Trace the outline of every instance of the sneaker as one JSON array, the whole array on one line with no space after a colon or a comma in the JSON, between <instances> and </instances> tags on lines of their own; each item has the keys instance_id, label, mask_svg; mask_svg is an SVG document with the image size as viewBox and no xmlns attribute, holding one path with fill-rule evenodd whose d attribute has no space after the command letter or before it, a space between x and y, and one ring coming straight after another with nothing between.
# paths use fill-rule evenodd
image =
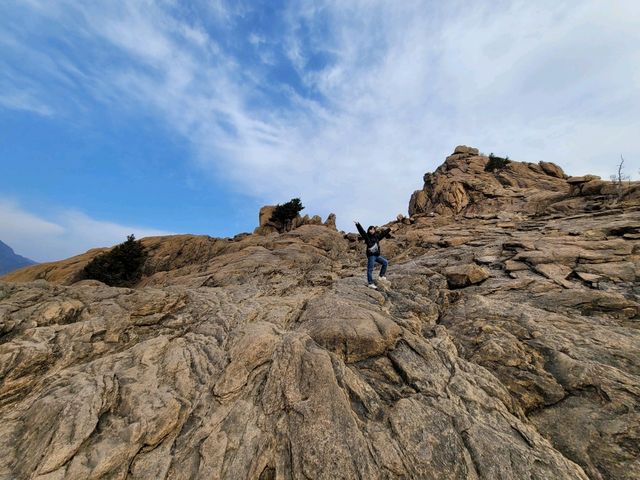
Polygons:
<instances>
[{"instance_id":1,"label":"sneaker","mask_svg":"<svg viewBox=\"0 0 640 480\"><path fill-rule=\"evenodd\" d=\"M379 276L379 280L387 281L387 280L386 276Z\"/></svg>"},{"instance_id":2,"label":"sneaker","mask_svg":"<svg viewBox=\"0 0 640 480\"><path fill-rule=\"evenodd\" d=\"M377 289L377 286L376 285L372 283L373 284L368 284L368 287L373 289Z\"/></svg>"}]
</instances>

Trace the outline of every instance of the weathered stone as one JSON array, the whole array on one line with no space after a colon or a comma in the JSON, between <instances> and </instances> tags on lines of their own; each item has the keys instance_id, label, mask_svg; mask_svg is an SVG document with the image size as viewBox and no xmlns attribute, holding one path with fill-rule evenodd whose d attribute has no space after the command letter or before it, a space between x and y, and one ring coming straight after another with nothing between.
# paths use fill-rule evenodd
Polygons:
<instances>
[{"instance_id":1,"label":"weathered stone","mask_svg":"<svg viewBox=\"0 0 640 480\"><path fill-rule=\"evenodd\" d=\"M259 227L263 227L269 225L271 221L270 220L274 213L277 206L268 205L261 207L259 214Z\"/></svg>"},{"instance_id":2,"label":"weathered stone","mask_svg":"<svg viewBox=\"0 0 640 480\"><path fill-rule=\"evenodd\" d=\"M581 185L580 193L583 195L615 195L617 192L617 186L614 184L600 180L591 180Z\"/></svg>"},{"instance_id":3,"label":"weathered stone","mask_svg":"<svg viewBox=\"0 0 640 480\"><path fill-rule=\"evenodd\" d=\"M576 276L582 280L589 283L594 284L596 284L604 278L599 275L577 271L575 271Z\"/></svg>"},{"instance_id":4,"label":"weathered stone","mask_svg":"<svg viewBox=\"0 0 640 480\"><path fill-rule=\"evenodd\" d=\"M520 271L529 270L529 266L525 263L511 260L507 260L505 263L505 270L509 272Z\"/></svg>"},{"instance_id":5,"label":"weathered stone","mask_svg":"<svg viewBox=\"0 0 640 480\"><path fill-rule=\"evenodd\" d=\"M415 223L392 222L393 238L382 241L383 252L390 259L389 282L379 282L379 291L366 288L364 246L356 234L342 234L305 215L292 232L237 235L229 240L187 235L142 239L149 252L142 280L132 289L112 288L91 280L76 281L84 265L101 249L61 262L35 266L1 279L0 299L0 478L164 478L277 479L320 478L369 479L468 478L639 479L640 346L637 271L640 260L640 200L633 185L616 195L614 204L605 196L568 197L568 183L538 165L514 162L498 173L483 172L487 158L458 152L427 179L440 190L420 190L427 211L414 216ZM468 200L457 218L450 214Z\"/></svg>"},{"instance_id":6,"label":"weathered stone","mask_svg":"<svg viewBox=\"0 0 640 480\"><path fill-rule=\"evenodd\" d=\"M608 279L612 281L631 282L635 282L638 277L638 268L635 263L628 261L618 261L616 262L594 263L582 263L577 266L575 270L578 272L592 273Z\"/></svg>"},{"instance_id":7,"label":"weathered stone","mask_svg":"<svg viewBox=\"0 0 640 480\"><path fill-rule=\"evenodd\" d=\"M472 237L447 237L449 238L441 239L438 243L438 244L444 247L453 247L461 245L463 245L468 242L472 241Z\"/></svg>"},{"instance_id":8,"label":"weathered stone","mask_svg":"<svg viewBox=\"0 0 640 480\"><path fill-rule=\"evenodd\" d=\"M548 175L559 178L568 178L562 169L562 168L555 164L550 162L545 162L541 161L539 164L543 171Z\"/></svg>"},{"instance_id":9,"label":"weathered stone","mask_svg":"<svg viewBox=\"0 0 640 480\"><path fill-rule=\"evenodd\" d=\"M601 177L593 175L586 175L584 176L572 176L567 178L566 181L571 184L575 184L584 183L596 180L601 180Z\"/></svg>"},{"instance_id":10,"label":"weathered stone","mask_svg":"<svg viewBox=\"0 0 640 480\"><path fill-rule=\"evenodd\" d=\"M417 190L412 194L409 205L409 211L411 216L412 214L426 212L427 210L428 197L424 190Z\"/></svg>"},{"instance_id":11,"label":"weathered stone","mask_svg":"<svg viewBox=\"0 0 640 480\"><path fill-rule=\"evenodd\" d=\"M262 235L268 235L274 233L278 233L278 228L274 226L269 225L265 225L265 226L256 227L256 228L253 233L255 234Z\"/></svg>"},{"instance_id":12,"label":"weathered stone","mask_svg":"<svg viewBox=\"0 0 640 480\"><path fill-rule=\"evenodd\" d=\"M557 282L563 286L567 286L569 285L566 281L567 277L572 273L572 269L570 267L560 264L539 264L534 266L534 270L548 278Z\"/></svg>"},{"instance_id":13,"label":"weathered stone","mask_svg":"<svg viewBox=\"0 0 640 480\"><path fill-rule=\"evenodd\" d=\"M457 153L463 154L474 155L478 155L479 152L477 148L470 147L462 145L455 147L454 152L454 153L459 154Z\"/></svg>"},{"instance_id":14,"label":"weathered stone","mask_svg":"<svg viewBox=\"0 0 640 480\"><path fill-rule=\"evenodd\" d=\"M485 171L485 167L490 158L479 156L476 149L461 146L456 148L456 153L448 157L444 164L434 172L425 175L423 189L413 193L409 206L409 215L433 212L446 215L459 214L484 215L500 212L519 213L535 213L548 207L548 205L569 194L570 186L560 173L554 170L557 175L548 174L539 165L514 162L507 164L505 168L495 172Z\"/></svg>"},{"instance_id":15,"label":"weathered stone","mask_svg":"<svg viewBox=\"0 0 640 480\"><path fill-rule=\"evenodd\" d=\"M496 256L487 255L485 256L481 256L474 258L475 262L481 265L489 265L495 263L499 260Z\"/></svg>"},{"instance_id":16,"label":"weathered stone","mask_svg":"<svg viewBox=\"0 0 640 480\"><path fill-rule=\"evenodd\" d=\"M489 278L490 274L485 269L474 264L469 264L465 265L460 265L448 267L443 271L451 288L460 288L479 283Z\"/></svg>"},{"instance_id":17,"label":"weathered stone","mask_svg":"<svg viewBox=\"0 0 640 480\"><path fill-rule=\"evenodd\" d=\"M324 225L330 228L335 230L337 229L336 224L336 216L334 213L330 213L324 223Z\"/></svg>"},{"instance_id":18,"label":"weathered stone","mask_svg":"<svg viewBox=\"0 0 640 480\"><path fill-rule=\"evenodd\" d=\"M354 303L336 295L327 295L313 301L308 304L301 321L303 325L303 329L321 346L341 356L346 362L350 363L383 354L393 346L401 332L400 327L394 322L365 304Z\"/></svg>"}]
</instances>

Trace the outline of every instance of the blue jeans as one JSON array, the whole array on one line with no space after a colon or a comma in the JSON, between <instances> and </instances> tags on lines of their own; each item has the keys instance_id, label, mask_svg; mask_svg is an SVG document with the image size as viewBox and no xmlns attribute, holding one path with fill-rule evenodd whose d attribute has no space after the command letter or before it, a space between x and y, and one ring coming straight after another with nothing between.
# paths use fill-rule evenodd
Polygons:
<instances>
[{"instance_id":1,"label":"blue jeans","mask_svg":"<svg viewBox=\"0 0 640 480\"><path fill-rule=\"evenodd\" d=\"M380 276L384 276L387 270L388 262L383 256L368 256L367 275L367 279L369 284L373 284L373 270L376 262L382 264L382 267L380 272Z\"/></svg>"}]
</instances>

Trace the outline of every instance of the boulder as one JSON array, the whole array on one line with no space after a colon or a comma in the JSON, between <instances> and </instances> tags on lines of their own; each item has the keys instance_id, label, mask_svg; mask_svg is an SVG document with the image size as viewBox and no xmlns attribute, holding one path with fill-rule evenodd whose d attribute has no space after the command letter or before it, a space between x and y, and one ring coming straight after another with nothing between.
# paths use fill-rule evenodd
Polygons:
<instances>
[{"instance_id":1,"label":"boulder","mask_svg":"<svg viewBox=\"0 0 640 480\"><path fill-rule=\"evenodd\" d=\"M291 222L291 229L295 229L305 224L305 220L301 217L298 214ZM308 221L308 217L307 215L307 219Z\"/></svg>"},{"instance_id":2,"label":"boulder","mask_svg":"<svg viewBox=\"0 0 640 480\"><path fill-rule=\"evenodd\" d=\"M601 177L593 175L586 175L584 176L571 176L566 179L567 182L571 184L577 184L584 183L596 180L601 180Z\"/></svg>"},{"instance_id":3,"label":"boulder","mask_svg":"<svg viewBox=\"0 0 640 480\"><path fill-rule=\"evenodd\" d=\"M472 285L478 284L490 277L489 271L475 264L467 264L465 265L459 265L448 267L443 271L450 288L463 288Z\"/></svg>"},{"instance_id":4,"label":"boulder","mask_svg":"<svg viewBox=\"0 0 640 480\"><path fill-rule=\"evenodd\" d=\"M271 205L267 205L260 208L259 215L259 227L261 227L269 225L274 226L270 220L275 210L276 206Z\"/></svg>"},{"instance_id":5,"label":"boulder","mask_svg":"<svg viewBox=\"0 0 640 480\"><path fill-rule=\"evenodd\" d=\"M538 164L546 174L554 177L563 179L567 178L567 177L562 168L555 164L551 162L546 162L542 161Z\"/></svg>"},{"instance_id":6,"label":"boulder","mask_svg":"<svg viewBox=\"0 0 640 480\"><path fill-rule=\"evenodd\" d=\"M566 265L558 264L536 264L533 269L540 274L556 282L566 288L570 288L570 283L566 280L568 276L572 273L572 269Z\"/></svg>"},{"instance_id":7,"label":"boulder","mask_svg":"<svg viewBox=\"0 0 640 480\"><path fill-rule=\"evenodd\" d=\"M477 148L469 147L464 145L460 145L456 147L455 146L454 153L455 154L478 155L479 152Z\"/></svg>"},{"instance_id":8,"label":"boulder","mask_svg":"<svg viewBox=\"0 0 640 480\"><path fill-rule=\"evenodd\" d=\"M359 361L382 354L393 346L401 333L400 327L389 318L381 314L374 308L370 308L366 305L354 303L353 299L330 294L310 302L304 314L300 320L304 330L320 345L337 354L348 363Z\"/></svg>"},{"instance_id":9,"label":"boulder","mask_svg":"<svg viewBox=\"0 0 640 480\"><path fill-rule=\"evenodd\" d=\"M417 190L412 194L409 205L409 209L410 215L417 213L425 213L427 210L427 205L429 201L427 194L424 190Z\"/></svg>"},{"instance_id":10,"label":"boulder","mask_svg":"<svg viewBox=\"0 0 640 480\"><path fill-rule=\"evenodd\" d=\"M336 224L336 216L334 213L330 213L327 218L324 224L326 226L334 230L336 230L337 229Z\"/></svg>"},{"instance_id":11,"label":"boulder","mask_svg":"<svg viewBox=\"0 0 640 480\"><path fill-rule=\"evenodd\" d=\"M621 190L620 185L614 182L608 182L600 180L592 180L582 184L580 193L585 196L594 195L614 195L618 194Z\"/></svg>"},{"instance_id":12,"label":"boulder","mask_svg":"<svg viewBox=\"0 0 640 480\"><path fill-rule=\"evenodd\" d=\"M512 260L507 260L505 263L505 270L508 272L512 272L529 270L529 266L526 263Z\"/></svg>"}]
</instances>

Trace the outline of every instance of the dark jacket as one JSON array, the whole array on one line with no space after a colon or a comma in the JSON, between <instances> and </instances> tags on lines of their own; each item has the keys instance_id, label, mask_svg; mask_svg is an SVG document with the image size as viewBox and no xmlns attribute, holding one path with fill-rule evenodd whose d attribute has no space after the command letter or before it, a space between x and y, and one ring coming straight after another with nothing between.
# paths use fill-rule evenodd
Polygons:
<instances>
[{"instance_id":1,"label":"dark jacket","mask_svg":"<svg viewBox=\"0 0 640 480\"><path fill-rule=\"evenodd\" d=\"M390 237L391 230L387 228L372 235L369 235L367 231L364 230L360 223L356 223L356 226L362 238L365 242L367 246L366 253L367 257L372 256L381 256L381 251L379 241L387 237Z\"/></svg>"}]
</instances>

